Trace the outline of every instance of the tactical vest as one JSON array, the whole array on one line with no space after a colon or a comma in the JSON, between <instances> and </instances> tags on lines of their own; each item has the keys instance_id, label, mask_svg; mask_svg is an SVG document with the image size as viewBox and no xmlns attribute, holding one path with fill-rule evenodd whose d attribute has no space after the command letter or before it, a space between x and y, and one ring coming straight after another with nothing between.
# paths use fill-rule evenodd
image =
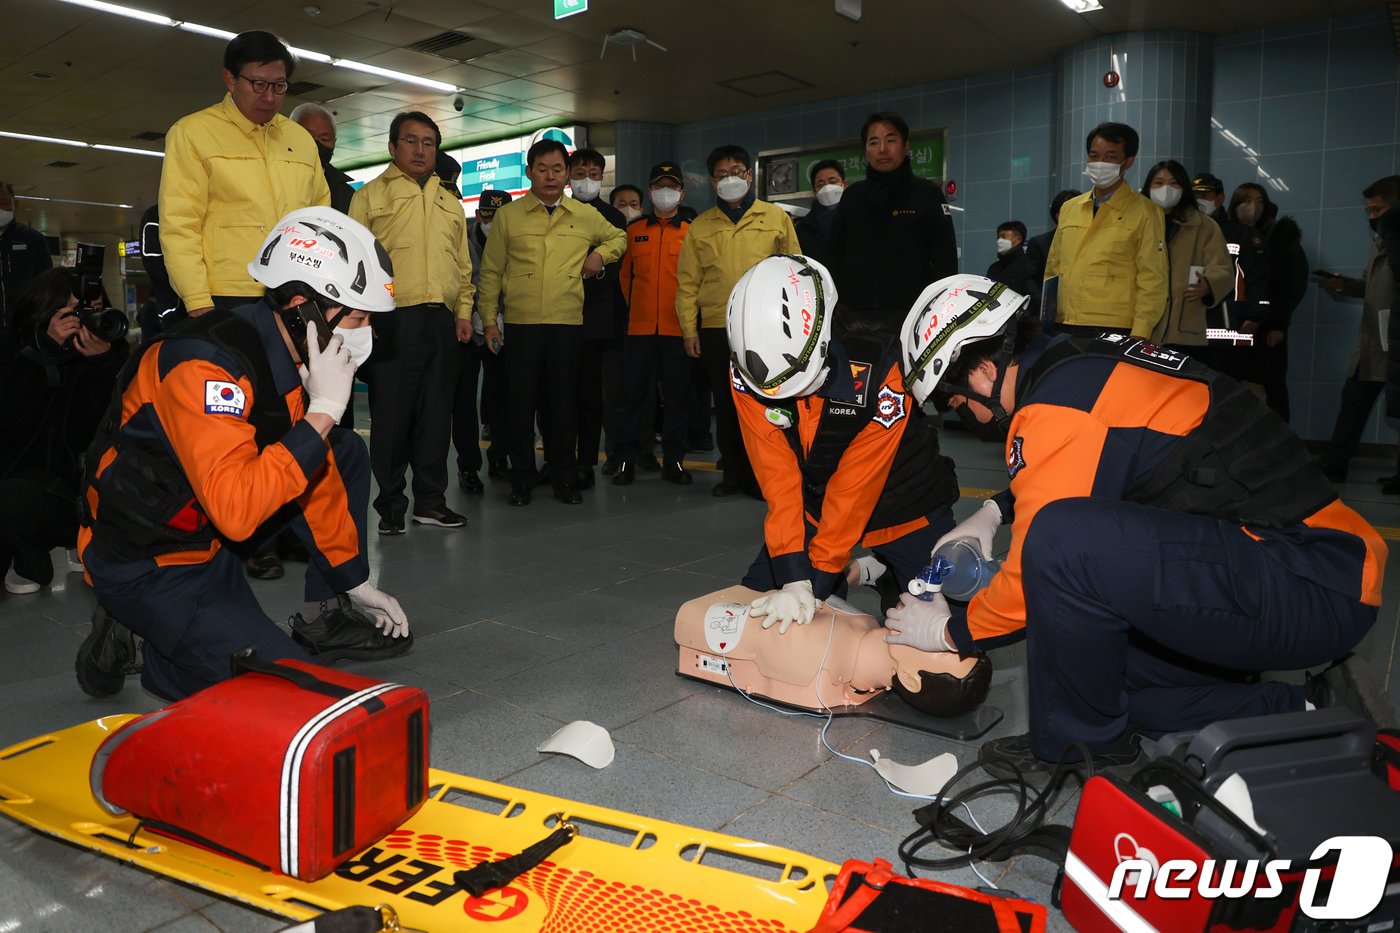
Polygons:
<instances>
[{"instance_id":1,"label":"tactical vest","mask_svg":"<svg viewBox=\"0 0 1400 933\"><path fill-rule=\"evenodd\" d=\"M772 411L782 411L792 422L782 431L800 465L803 477L804 509L819 519L827 486L852 442L878 416L890 416L880 410L881 392L886 374L896 361L887 340L875 334L847 335L843 340L857 384L855 400L825 399L818 429L808 451L802 449L798 409L754 395ZM892 527L914 520L957 501L960 492L952 460L940 455L936 427L906 396L899 401L899 415L908 419L884 488L866 527L870 530ZM895 402L884 399L887 406Z\"/></svg>"},{"instance_id":2,"label":"tactical vest","mask_svg":"<svg viewBox=\"0 0 1400 933\"><path fill-rule=\"evenodd\" d=\"M285 399L277 392L273 373L259 332L252 323L230 311L214 311L182 323L173 333L159 335L138 348L119 375L114 398L86 455L84 488L97 489L100 520L94 520L85 495L82 504L82 522L93 530L93 543L106 558L121 562L140 561L175 552L208 550L218 533L197 500L181 465L170 453L163 438L134 438L120 431L123 398L145 356L164 343L196 340L212 344L232 356L252 383L253 396L247 419L253 426L259 451L283 438L292 426ZM116 450L116 456L100 477L94 476L98 465L108 449Z\"/></svg>"},{"instance_id":3,"label":"tactical vest","mask_svg":"<svg viewBox=\"0 0 1400 933\"><path fill-rule=\"evenodd\" d=\"M1070 338L1050 346L1018 385L1018 396L1032 403L1035 385L1064 362L1088 356L1127 363L1157 373L1204 383L1211 399L1201 424L1182 438L1166 459L1150 475L1127 490L1127 501L1183 512L1225 519L1260 528L1292 528L1339 497L1297 435L1260 399L1231 378L1183 354L1159 347L1143 339L1116 336L1099 339Z\"/></svg>"}]
</instances>

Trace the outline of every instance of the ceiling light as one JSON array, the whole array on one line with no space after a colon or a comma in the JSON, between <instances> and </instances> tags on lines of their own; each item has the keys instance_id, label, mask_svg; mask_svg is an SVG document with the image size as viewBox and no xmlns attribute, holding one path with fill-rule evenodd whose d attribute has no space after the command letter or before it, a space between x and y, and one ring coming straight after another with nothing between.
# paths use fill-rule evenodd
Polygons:
<instances>
[{"instance_id":1,"label":"ceiling light","mask_svg":"<svg viewBox=\"0 0 1400 933\"><path fill-rule=\"evenodd\" d=\"M103 202L35 196L17 195L16 200L25 200L56 203L60 203L130 209L135 206L131 204Z\"/></svg>"},{"instance_id":2,"label":"ceiling light","mask_svg":"<svg viewBox=\"0 0 1400 933\"><path fill-rule=\"evenodd\" d=\"M1096 0L1061 0L1068 8L1077 13L1083 13L1103 9L1101 3Z\"/></svg>"},{"instance_id":3,"label":"ceiling light","mask_svg":"<svg viewBox=\"0 0 1400 933\"><path fill-rule=\"evenodd\" d=\"M237 33L189 21L176 20L166 16L99 0L59 0L63 2L102 12L125 17L227 41L235 37ZM340 59L324 53L293 47L291 51L300 58L316 62L449 93L466 90L453 84L346 59Z\"/></svg>"},{"instance_id":4,"label":"ceiling light","mask_svg":"<svg viewBox=\"0 0 1400 933\"><path fill-rule=\"evenodd\" d=\"M160 151L102 144L93 144L87 142L60 138L4 131L0 131L0 137L62 145L80 148L87 148L163 158L165 154Z\"/></svg>"}]
</instances>

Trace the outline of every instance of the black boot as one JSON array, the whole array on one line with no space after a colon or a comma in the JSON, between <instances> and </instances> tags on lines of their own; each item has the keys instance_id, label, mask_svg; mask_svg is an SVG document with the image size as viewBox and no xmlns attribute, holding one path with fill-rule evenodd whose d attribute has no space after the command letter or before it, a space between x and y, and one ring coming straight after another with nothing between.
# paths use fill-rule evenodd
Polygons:
<instances>
[{"instance_id":1,"label":"black boot","mask_svg":"<svg viewBox=\"0 0 1400 933\"><path fill-rule=\"evenodd\" d=\"M612 484L622 486L631 485L635 480L635 465L633 461L620 461L612 479Z\"/></svg>"},{"instance_id":2,"label":"black boot","mask_svg":"<svg viewBox=\"0 0 1400 933\"><path fill-rule=\"evenodd\" d=\"M685 469L683 464L680 460L666 461L662 471L663 478L670 483L682 486L687 486L693 483L693 475Z\"/></svg>"},{"instance_id":3,"label":"black boot","mask_svg":"<svg viewBox=\"0 0 1400 933\"><path fill-rule=\"evenodd\" d=\"M374 660L394 657L404 653L413 645L413 634L398 638L383 634L369 616L353 606L348 596L343 594L321 603L321 610L315 619L308 622L299 614L294 614L290 620L293 639L309 650L320 664L344 659Z\"/></svg>"},{"instance_id":4,"label":"black boot","mask_svg":"<svg viewBox=\"0 0 1400 933\"><path fill-rule=\"evenodd\" d=\"M126 677L139 671L134 634L110 616L99 606L93 611L91 631L80 646L75 663L75 671L80 688L91 697L102 698L113 696L122 690Z\"/></svg>"}]
</instances>

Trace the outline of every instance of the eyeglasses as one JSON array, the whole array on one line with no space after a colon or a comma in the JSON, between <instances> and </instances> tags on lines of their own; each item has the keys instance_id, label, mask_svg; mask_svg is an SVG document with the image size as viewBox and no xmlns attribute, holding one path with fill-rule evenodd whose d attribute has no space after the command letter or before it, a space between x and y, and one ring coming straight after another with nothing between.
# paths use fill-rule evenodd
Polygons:
<instances>
[{"instance_id":1,"label":"eyeglasses","mask_svg":"<svg viewBox=\"0 0 1400 933\"><path fill-rule=\"evenodd\" d=\"M279 97L287 93L290 83L285 79L274 81L250 78L239 73L238 77L248 82L256 94L261 95L270 90Z\"/></svg>"},{"instance_id":2,"label":"eyeglasses","mask_svg":"<svg viewBox=\"0 0 1400 933\"><path fill-rule=\"evenodd\" d=\"M733 171L720 170L714 171L713 178L718 181L730 177L742 177L748 174L749 169L737 169Z\"/></svg>"},{"instance_id":3,"label":"eyeglasses","mask_svg":"<svg viewBox=\"0 0 1400 933\"><path fill-rule=\"evenodd\" d=\"M431 149L436 148L437 144L435 138L429 137L420 138L415 136L401 136L395 142L410 147L420 146L425 149Z\"/></svg>"}]
</instances>

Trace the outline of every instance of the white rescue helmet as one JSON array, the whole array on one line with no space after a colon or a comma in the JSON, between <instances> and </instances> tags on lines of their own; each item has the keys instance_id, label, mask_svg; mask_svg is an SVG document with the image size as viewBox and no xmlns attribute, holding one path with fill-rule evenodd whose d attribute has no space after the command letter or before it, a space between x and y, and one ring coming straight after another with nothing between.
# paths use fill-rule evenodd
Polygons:
<instances>
[{"instance_id":1,"label":"white rescue helmet","mask_svg":"<svg viewBox=\"0 0 1400 933\"><path fill-rule=\"evenodd\" d=\"M921 406L933 394L941 379L955 364L963 346L1001 334L1014 337L1014 324L1020 312L1028 306L1029 298L983 276L958 274L933 282L918 297L906 318L901 331L902 363L906 388Z\"/></svg>"},{"instance_id":2,"label":"white rescue helmet","mask_svg":"<svg viewBox=\"0 0 1400 933\"><path fill-rule=\"evenodd\" d=\"M293 281L303 282L317 293L346 309L373 312L394 311L393 270L389 255L371 232L357 221L330 207L308 207L291 212L278 222L248 267L250 277L269 288L276 288Z\"/></svg>"},{"instance_id":3,"label":"white rescue helmet","mask_svg":"<svg viewBox=\"0 0 1400 933\"><path fill-rule=\"evenodd\" d=\"M838 296L832 276L823 265L807 256L780 254L763 259L744 274L732 289L727 310L727 332L734 369L751 390L766 398L781 399L807 395L819 389L828 378L827 353L830 340L831 323Z\"/></svg>"}]
</instances>

